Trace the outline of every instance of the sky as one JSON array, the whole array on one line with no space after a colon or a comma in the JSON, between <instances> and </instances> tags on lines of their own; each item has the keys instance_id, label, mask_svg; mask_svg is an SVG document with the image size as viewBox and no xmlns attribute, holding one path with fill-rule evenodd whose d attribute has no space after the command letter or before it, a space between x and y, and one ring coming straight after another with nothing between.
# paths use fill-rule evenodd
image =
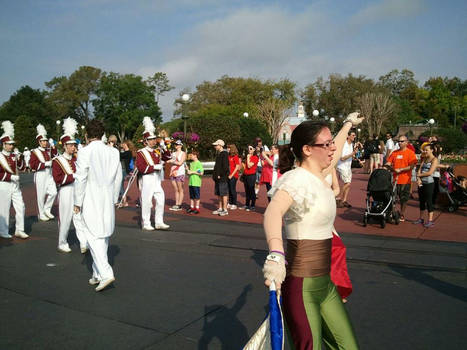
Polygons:
<instances>
[{"instance_id":1,"label":"sky","mask_svg":"<svg viewBox=\"0 0 467 350\"><path fill-rule=\"evenodd\" d=\"M224 75L265 79L291 78L301 89L321 76L326 78L333 73L363 75L376 79L394 69L408 69L414 72L417 80L422 83L432 76L441 76L467 78L467 1L457 0L328 0L314 1L200 0L0 0L0 104L8 100L12 94L22 86L27 85L37 89L45 89L44 83L57 76L68 76L81 66L87 65L123 74L132 73L146 78L156 72L166 73L174 90L161 97L159 103L165 120L170 120L174 109L173 102L182 89L195 90L196 86L204 81L214 81Z\"/></svg>"}]
</instances>

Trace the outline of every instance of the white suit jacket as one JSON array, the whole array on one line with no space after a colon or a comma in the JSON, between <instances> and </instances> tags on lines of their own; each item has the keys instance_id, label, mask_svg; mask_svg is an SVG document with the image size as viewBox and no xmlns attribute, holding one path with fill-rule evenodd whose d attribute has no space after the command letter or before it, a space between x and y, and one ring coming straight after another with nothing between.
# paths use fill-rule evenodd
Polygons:
<instances>
[{"instance_id":1,"label":"white suit jacket","mask_svg":"<svg viewBox=\"0 0 467 350\"><path fill-rule=\"evenodd\" d=\"M119 153L117 149L107 146L101 140L96 140L80 150L79 150L76 164L74 202L75 205L81 207L82 217L84 222L92 235L99 238L103 238L111 236L114 230L115 222L115 205L118 201L119 192L122 179L122 173Z\"/></svg>"}]
</instances>

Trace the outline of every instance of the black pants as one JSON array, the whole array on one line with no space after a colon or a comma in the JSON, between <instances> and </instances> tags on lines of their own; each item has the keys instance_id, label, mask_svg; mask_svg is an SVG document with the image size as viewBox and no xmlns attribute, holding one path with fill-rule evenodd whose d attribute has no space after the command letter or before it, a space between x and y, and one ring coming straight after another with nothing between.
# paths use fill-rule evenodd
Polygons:
<instances>
[{"instance_id":1,"label":"black pants","mask_svg":"<svg viewBox=\"0 0 467 350\"><path fill-rule=\"evenodd\" d=\"M229 188L229 203L232 205L237 205L237 193L236 189L237 179L236 177L232 177L228 182Z\"/></svg>"},{"instance_id":2,"label":"black pants","mask_svg":"<svg viewBox=\"0 0 467 350\"><path fill-rule=\"evenodd\" d=\"M423 186L418 187L419 203L420 212L421 211L425 211L423 210L427 209L429 213L434 211L433 210L433 194L435 186L434 182L429 184L423 184Z\"/></svg>"},{"instance_id":3,"label":"black pants","mask_svg":"<svg viewBox=\"0 0 467 350\"><path fill-rule=\"evenodd\" d=\"M272 187L273 186L269 183L265 183L267 191L268 193L269 191ZM271 199L268 195L267 198L269 203L271 200Z\"/></svg>"},{"instance_id":4,"label":"black pants","mask_svg":"<svg viewBox=\"0 0 467 350\"><path fill-rule=\"evenodd\" d=\"M245 175L244 188L245 186L245 193L246 197L245 206L250 207L254 207L255 205L256 197L255 190L256 174L252 174L250 175Z\"/></svg>"}]
</instances>

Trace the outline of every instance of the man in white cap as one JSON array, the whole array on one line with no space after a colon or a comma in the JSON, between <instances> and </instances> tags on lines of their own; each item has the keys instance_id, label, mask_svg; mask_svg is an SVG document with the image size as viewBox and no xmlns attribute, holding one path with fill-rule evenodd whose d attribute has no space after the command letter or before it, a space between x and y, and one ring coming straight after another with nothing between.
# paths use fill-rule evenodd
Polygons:
<instances>
[{"instance_id":1,"label":"man in white cap","mask_svg":"<svg viewBox=\"0 0 467 350\"><path fill-rule=\"evenodd\" d=\"M24 170L24 163L20 156L13 153L14 143L14 125L9 121L3 121L2 126L4 132L0 139L2 146L2 151L0 155L0 237L5 238L9 238L13 237L9 233L9 226L10 208L12 203L15 210L15 219L16 221L15 236L24 239L29 237L24 231L24 223L25 207L21 191L19 185L19 179L18 170Z\"/></svg>"},{"instance_id":2,"label":"man in white cap","mask_svg":"<svg viewBox=\"0 0 467 350\"><path fill-rule=\"evenodd\" d=\"M224 140L218 139L212 145L214 146L217 153L213 172L212 177L215 182L215 195L218 196L218 209L211 213L215 215L224 216L228 215L227 207L228 193L228 177L230 173L229 166L228 153L226 149L224 148L225 144Z\"/></svg>"},{"instance_id":3,"label":"man in white cap","mask_svg":"<svg viewBox=\"0 0 467 350\"><path fill-rule=\"evenodd\" d=\"M81 214L83 229L93 260L93 274L88 284L94 285L98 284L95 290L99 292L115 281L113 270L109 263L107 254L110 237L113 233L115 225L115 205L117 204L122 177L119 150L107 146L100 140L104 132L104 127L101 121L93 119L86 126L88 145L79 151L76 164L74 202L74 214Z\"/></svg>"},{"instance_id":4,"label":"man in white cap","mask_svg":"<svg viewBox=\"0 0 467 350\"><path fill-rule=\"evenodd\" d=\"M52 175L56 184L59 189L58 193L59 203L59 226L58 251L65 253L71 252L67 239L71 222L78 214L73 217L74 183L74 178L76 170L76 141L74 137L77 131L77 122L71 118L66 118L63 123L64 135L61 136L60 140L64 148L64 153L52 159ZM81 254L87 252L87 246L85 237L79 226L75 222L75 227L76 235L80 243Z\"/></svg>"},{"instance_id":5,"label":"man in white cap","mask_svg":"<svg viewBox=\"0 0 467 350\"><path fill-rule=\"evenodd\" d=\"M30 161L30 169L35 172L34 180L35 182L38 207L39 212L38 215L39 220L44 221L48 221L54 218L51 211L57 192L56 186L51 173L52 160L52 156L48 147L47 133L43 125L39 124L36 129L38 133L35 139L39 142L39 147L32 150Z\"/></svg>"},{"instance_id":6,"label":"man in white cap","mask_svg":"<svg viewBox=\"0 0 467 350\"><path fill-rule=\"evenodd\" d=\"M140 189L141 195L141 204L142 226L143 230L151 231L155 229L162 230L167 230L170 226L164 223L163 219L165 199L165 195L161 183L161 172L163 168L162 162L171 159L171 154L166 148L163 140L159 143L160 148L156 149L158 146L158 137L154 134L155 128L152 121L149 117L144 117L143 122L145 129L143 134L143 138L147 146L137 151L136 166L139 172L142 176ZM155 212L155 228L151 224L151 217L152 201L153 197L156 201Z\"/></svg>"}]
</instances>

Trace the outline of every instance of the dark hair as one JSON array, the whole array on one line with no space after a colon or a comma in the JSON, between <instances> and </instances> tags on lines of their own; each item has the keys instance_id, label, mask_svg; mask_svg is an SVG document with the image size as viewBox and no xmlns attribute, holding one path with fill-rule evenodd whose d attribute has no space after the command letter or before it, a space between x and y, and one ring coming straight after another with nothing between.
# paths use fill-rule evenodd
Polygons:
<instances>
[{"instance_id":1,"label":"dark hair","mask_svg":"<svg viewBox=\"0 0 467 350\"><path fill-rule=\"evenodd\" d=\"M99 120L94 119L90 121L89 121L86 126L86 132L87 136L91 139L96 138L101 139L105 132L104 124Z\"/></svg>"},{"instance_id":2,"label":"dark hair","mask_svg":"<svg viewBox=\"0 0 467 350\"><path fill-rule=\"evenodd\" d=\"M349 136L353 133L353 134L357 134L356 133L355 129L350 129L348 133L348 137Z\"/></svg>"},{"instance_id":3,"label":"dark hair","mask_svg":"<svg viewBox=\"0 0 467 350\"><path fill-rule=\"evenodd\" d=\"M197 155L195 156L199 157L199 151L195 150L192 150L191 153L193 155Z\"/></svg>"},{"instance_id":4,"label":"dark hair","mask_svg":"<svg viewBox=\"0 0 467 350\"><path fill-rule=\"evenodd\" d=\"M234 156L239 154L237 147L236 148L235 144L230 144L226 146L228 147L226 148L230 148L230 151L229 155Z\"/></svg>"},{"instance_id":5,"label":"dark hair","mask_svg":"<svg viewBox=\"0 0 467 350\"><path fill-rule=\"evenodd\" d=\"M302 149L304 145L311 145L316 143L316 139L321 130L328 127L327 123L323 121L315 121L309 120L301 123L294 129L291 135L291 141L289 145L285 145L280 149L279 162L279 167L282 174L292 169L295 161L302 162L303 160L303 156Z\"/></svg>"},{"instance_id":6,"label":"dark hair","mask_svg":"<svg viewBox=\"0 0 467 350\"><path fill-rule=\"evenodd\" d=\"M429 146L432 151L433 155L433 156L438 157L438 156L440 153L440 146L439 148L438 144L434 143L430 143L425 146L425 147Z\"/></svg>"}]
</instances>

